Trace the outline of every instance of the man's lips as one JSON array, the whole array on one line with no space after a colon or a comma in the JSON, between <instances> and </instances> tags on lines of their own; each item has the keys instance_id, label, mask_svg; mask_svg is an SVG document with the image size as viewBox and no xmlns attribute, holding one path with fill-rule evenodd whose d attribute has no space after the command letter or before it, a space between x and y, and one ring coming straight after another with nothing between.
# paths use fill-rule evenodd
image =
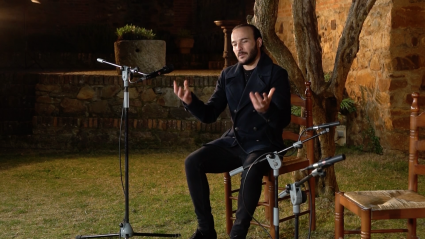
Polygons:
<instances>
[{"instance_id":1,"label":"man's lips","mask_svg":"<svg viewBox=\"0 0 425 239\"><path fill-rule=\"evenodd\" d=\"M239 54L238 52L238 57L244 56L248 54L244 52L240 52Z\"/></svg>"}]
</instances>

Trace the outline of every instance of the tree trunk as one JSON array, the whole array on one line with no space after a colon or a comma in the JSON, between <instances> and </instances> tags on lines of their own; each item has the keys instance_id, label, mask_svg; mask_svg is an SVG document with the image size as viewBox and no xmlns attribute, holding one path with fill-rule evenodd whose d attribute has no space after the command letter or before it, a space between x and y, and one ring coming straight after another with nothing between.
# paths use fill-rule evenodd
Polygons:
<instances>
[{"instance_id":1,"label":"tree trunk","mask_svg":"<svg viewBox=\"0 0 425 239\"><path fill-rule=\"evenodd\" d=\"M304 82L309 80L312 84L313 102L313 121L315 125L324 123L337 121L339 106L342 100L346 79L352 63L359 49L359 36L364 22L376 0L353 0L338 47L333 72L329 82L325 82L322 63L322 51L319 38L315 8L316 0L293 0L294 32L298 64L288 49L275 33L275 27L279 0L256 0L254 7L254 16L248 16L248 23L255 25L261 31L266 49L279 65L287 70L292 83L298 92L303 94L305 87ZM336 147L334 140L335 128L331 127L329 133L319 137L319 142L316 146L317 154L316 160L334 156ZM333 166L326 169L326 178L317 180L317 194L322 195L327 195L333 198L334 192L339 191Z\"/></svg>"}]
</instances>

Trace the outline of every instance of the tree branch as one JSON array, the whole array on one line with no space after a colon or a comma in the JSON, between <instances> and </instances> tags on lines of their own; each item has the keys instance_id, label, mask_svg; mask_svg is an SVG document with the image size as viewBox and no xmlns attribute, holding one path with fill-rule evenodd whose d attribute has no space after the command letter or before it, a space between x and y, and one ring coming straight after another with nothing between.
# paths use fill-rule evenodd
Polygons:
<instances>
[{"instance_id":1,"label":"tree branch","mask_svg":"<svg viewBox=\"0 0 425 239\"><path fill-rule=\"evenodd\" d=\"M272 56L276 60L277 64L281 66L288 71L289 76L292 82L300 93L304 94L305 85L304 84L304 78L294 58L289 50L279 38L276 34L275 30L275 26L277 17L277 12L279 0L256 0L254 7L254 17L248 18L248 23L255 25L259 29L262 34L264 44L267 50Z\"/></svg>"},{"instance_id":2,"label":"tree branch","mask_svg":"<svg viewBox=\"0 0 425 239\"><path fill-rule=\"evenodd\" d=\"M359 37L365 20L376 1L377 0L355 0L351 5L342 35L339 42L332 75L330 89L333 95L337 98L338 102L342 101L343 92L345 88L345 84L348 73L359 49Z\"/></svg>"},{"instance_id":3,"label":"tree branch","mask_svg":"<svg viewBox=\"0 0 425 239\"><path fill-rule=\"evenodd\" d=\"M316 3L315 0L294 0L292 8L294 19L294 31L296 48L298 56L298 60L300 68L306 80L312 82L312 89L317 95L325 89L326 85L324 78L322 62L322 50L319 37L317 23L317 19L315 11L315 7Z\"/></svg>"}]
</instances>

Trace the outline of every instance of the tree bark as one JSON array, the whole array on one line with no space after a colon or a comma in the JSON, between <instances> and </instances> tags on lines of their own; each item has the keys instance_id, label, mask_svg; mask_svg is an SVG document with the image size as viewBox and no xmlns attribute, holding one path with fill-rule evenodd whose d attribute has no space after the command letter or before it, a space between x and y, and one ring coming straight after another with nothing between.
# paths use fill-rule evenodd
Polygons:
<instances>
[{"instance_id":1,"label":"tree bark","mask_svg":"<svg viewBox=\"0 0 425 239\"><path fill-rule=\"evenodd\" d=\"M254 17L248 17L248 23L255 25L261 32L266 49L281 67L286 69L293 84L298 92L303 93L305 88L304 82L309 80L312 84L313 102L313 120L315 125L337 120L339 106L342 100L348 73L359 49L359 37L364 22L376 0L353 0L341 38L339 42L334 66L330 82L325 82L322 63L322 51L320 43L316 13L316 0L293 0L294 32L298 64L288 49L276 34L275 29L279 0L256 0L254 7ZM314 160L334 156L336 149L334 140L335 128L331 128L329 133L319 137L319 142L316 148L318 157ZM317 180L317 191L319 195L328 195L333 197L334 192L339 191L333 167L328 167L325 178Z\"/></svg>"}]
</instances>

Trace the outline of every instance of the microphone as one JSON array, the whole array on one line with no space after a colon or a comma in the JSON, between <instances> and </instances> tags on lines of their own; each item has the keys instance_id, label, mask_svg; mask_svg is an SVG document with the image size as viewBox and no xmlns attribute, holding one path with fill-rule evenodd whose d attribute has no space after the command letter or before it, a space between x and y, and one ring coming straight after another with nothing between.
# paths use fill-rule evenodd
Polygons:
<instances>
[{"instance_id":1,"label":"microphone","mask_svg":"<svg viewBox=\"0 0 425 239\"><path fill-rule=\"evenodd\" d=\"M141 77L137 82L138 82L149 79L154 78L160 75L172 72L174 70L174 66L171 64L165 66L159 70L156 71L149 74L147 74Z\"/></svg>"},{"instance_id":2,"label":"microphone","mask_svg":"<svg viewBox=\"0 0 425 239\"><path fill-rule=\"evenodd\" d=\"M105 62L104 59L98 58L97 57L97 61L101 63L104 63Z\"/></svg>"},{"instance_id":3,"label":"microphone","mask_svg":"<svg viewBox=\"0 0 425 239\"><path fill-rule=\"evenodd\" d=\"M315 130L323 128L327 128L340 125L340 122L338 121L335 122L327 123L321 125L309 127L305 129L306 131L309 130Z\"/></svg>"},{"instance_id":4,"label":"microphone","mask_svg":"<svg viewBox=\"0 0 425 239\"><path fill-rule=\"evenodd\" d=\"M313 169L322 168L330 166L337 162L344 160L345 160L346 156L343 154L329 158L327 158L318 162L303 169L301 171Z\"/></svg>"}]
</instances>

